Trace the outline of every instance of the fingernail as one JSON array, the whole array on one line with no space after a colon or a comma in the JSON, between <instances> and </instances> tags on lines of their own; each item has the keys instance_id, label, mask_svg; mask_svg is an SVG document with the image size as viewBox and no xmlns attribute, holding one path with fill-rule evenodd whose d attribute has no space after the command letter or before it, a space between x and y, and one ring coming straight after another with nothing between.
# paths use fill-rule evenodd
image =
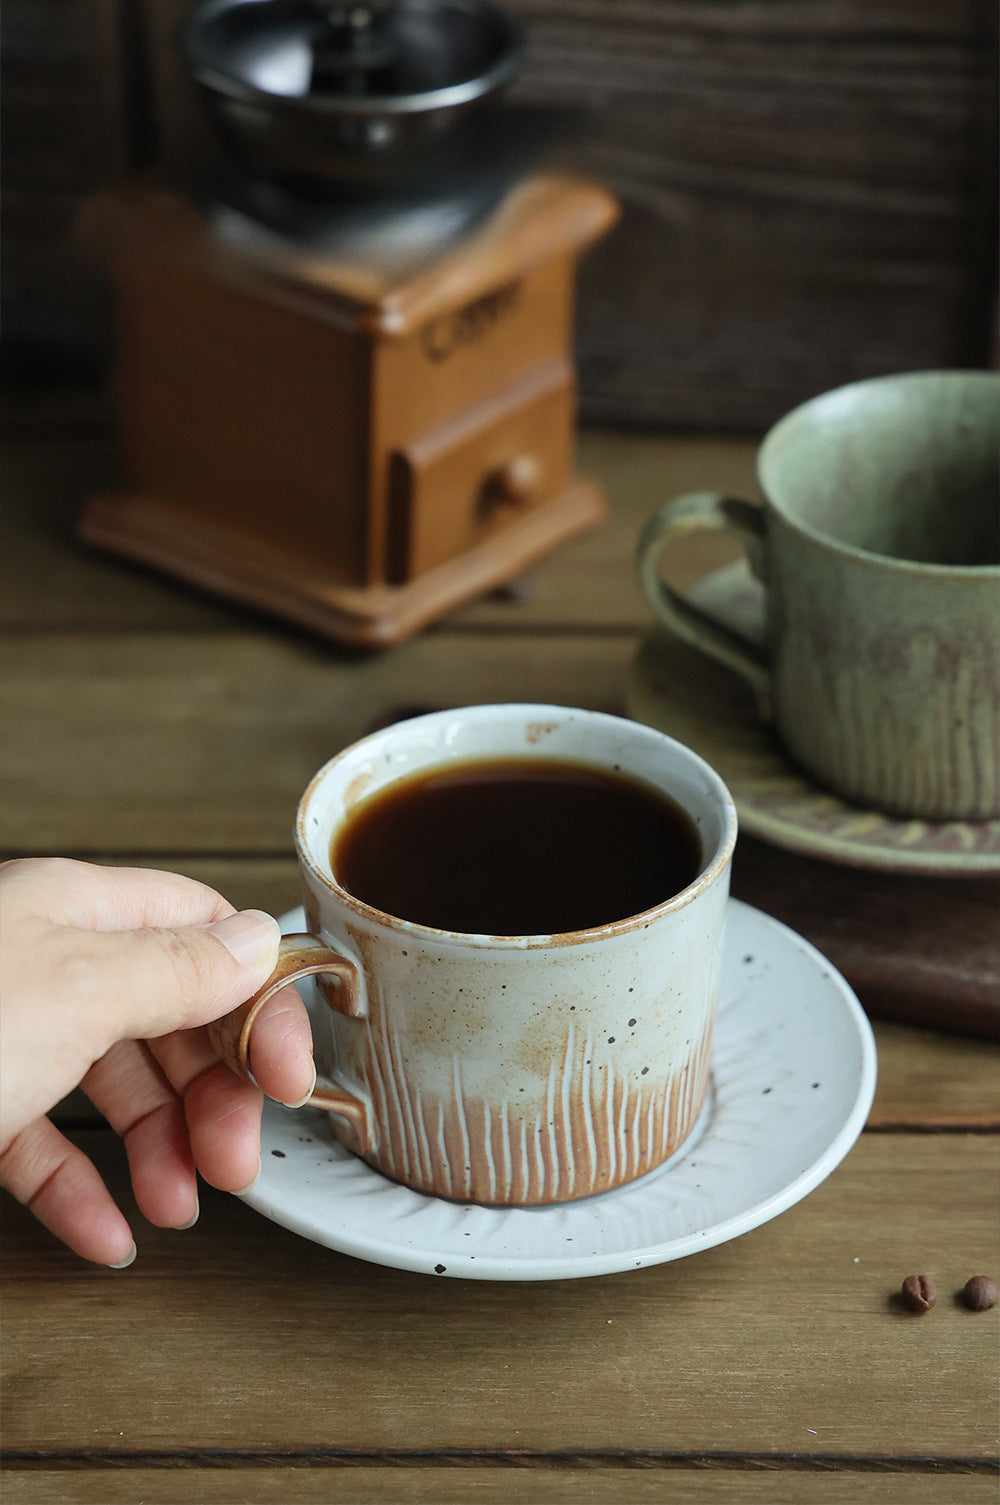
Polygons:
<instances>
[{"instance_id":1,"label":"fingernail","mask_svg":"<svg viewBox=\"0 0 1000 1505\"><path fill-rule=\"evenodd\" d=\"M262 1167L260 1158L258 1158L256 1173L253 1178L248 1184L238 1191L233 1194L237 1196L243 1196L252 1191L259 1181L262 1173Z\"/></svg>"},{"instance_id":2,"label":"fingernail","mask_svg":"<svg viewBox=\"0 0 1000 1505\"><path fill-rule=\"evenodd\" d=\"M196 1202L195 1210L193 1215L185 1224L175 1225L175 1231L185 1231L191 1228L198 1222L200 1214L200 1203Z\"/></svg>"},{"instance_id":3,"label":"fingernail","mask_svg":"<svg viewBox=\"0 0 1000 1505\"><path fill-rule=\"evenodd\" d=\"M308 1091L297 1101L283 1103L288 1109L296 1109L302 1107L309 1101L316 1086L317 1078L317 1071L314 1063L312 1070L312 1077Z\"/></svg>"},{"instance_id":4,"label":"fingernail","mask_svg":"<svg viewBox=\"0 0 1000 1505\"><path fill-rule=\"evenodd\" d=\"M264 912L256 910L245 910L205 927L207 932L219 940L239 964L254 966L274 961L280 936L280 927L275 919Z\"/></svg>"},{"instance_id":5,"label":"fingernail","mask_svg":"<svg viewBox=\"0 0 1000 1505\"><path fill-rule=\"evenodd\" d=\"M109 1269L119 1270L127 1268L135 1262L137 1255L137 1248L134 1240L130 1251L126 1258L119 1262L110 1264Z\"/></svg>"}]
</instances>

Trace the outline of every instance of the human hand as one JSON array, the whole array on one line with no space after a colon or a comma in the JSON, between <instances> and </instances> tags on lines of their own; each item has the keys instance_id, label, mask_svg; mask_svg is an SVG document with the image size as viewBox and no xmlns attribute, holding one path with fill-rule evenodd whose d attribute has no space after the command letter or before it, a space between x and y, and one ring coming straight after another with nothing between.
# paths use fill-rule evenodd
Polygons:
<instances>
[{"instance_id":1,"label":"human hand","mask_svg":"<svg viewBox=\"0 0 1000 1505\"><path fill-rule=\"evenodd\" d=\"M261 1090L238 1078L216 1055L205 1026L251 996L264 982L277 962L278 922L257 911L237 912L211 888L179 875L143 869L108 868L61 858L19 860L0 865L0 1184L25 1203L48 1228L81 1256L99 1263L123 1267L136 1256L131 1229L94 1166L44 1115L78 1084L125 1142L136 1203L147 1220L162 1227L188 1228L198 1217L197 1173L219 1190L245 1191L259 1173L262 1092L291 1105L307 1098L316 1079L307 1014L294 988L285 988L265 1004L254 1026L250 1065Z\"/></svg>"}]
</instances>

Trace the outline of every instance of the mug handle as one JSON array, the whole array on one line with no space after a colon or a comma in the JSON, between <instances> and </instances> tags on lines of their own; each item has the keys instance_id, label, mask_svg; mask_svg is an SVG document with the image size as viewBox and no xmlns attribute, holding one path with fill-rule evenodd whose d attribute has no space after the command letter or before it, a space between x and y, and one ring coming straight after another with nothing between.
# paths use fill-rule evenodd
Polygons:
<instances>
[{"instance_id":1,"label":"mug handle","mask_svg":"<svg viewBox=\"0 0 1000 1505\"><path fill-rule=\"evenodd\" d=\"M759 505L710 492L686 494L666 503L645 525L637 547L636 561L641 587L651 608L665 627L686 643L740 675L752 687L761 715L770 718L771 686L766 654L760 647L682 597L661 579L658 568L662 554L679 540L701 532L726 532L735 534L742 541L753 573L764 582L766 578L766 536L763 510Z\"/></svg>"},{"instance_id":2,"label":"mug handle","mask_svg":"<svg viewBox=\"0 0 1000 1505\"><path fill-rule=\"evenodd\" d=\"M219 1055L236 1074L253 1083L249 1062L251 1030L263 1004L283 987L311 975L326 974L337 978L338 987L321 990L329 1006L347 1017L362 1018L365 1012L358 968L354 962L307 932L282 936L275 969L262 987L249 999L237 1008L208 1026L209 1036ZM299 1106L321 1108L346 1120L349 1133L339 1137L361 1154L371 1147L368 1105L364 1098L332 1080L318 1081L308 1099Z\"/></svg>"}]
</instances>

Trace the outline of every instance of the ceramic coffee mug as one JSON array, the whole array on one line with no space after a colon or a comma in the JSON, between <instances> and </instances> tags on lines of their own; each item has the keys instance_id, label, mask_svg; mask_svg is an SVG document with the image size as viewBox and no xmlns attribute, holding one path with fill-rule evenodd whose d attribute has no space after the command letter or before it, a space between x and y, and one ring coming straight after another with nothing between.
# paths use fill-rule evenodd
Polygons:
<instances>
[{"instance_id":1,"label":"ceramic coffee mug","mask_svg":"<svg viewBox=\"0 0 1000 1505\"><path fill-rule=\"evenodd\" d=\"M639 578L648 602L669 631L742 675L753 687L762 716L771 721L789 754L808 774L852 803L928 820L985 820L1000 812L1000 374L944 370L862 381L807 402L780 421L767 435L757 456L763 507L705 492L672 500L649 521L638 547ZM665 550L699 529L731 531L741 537L766 594L766 650L762 651L681 599L662 582L658 568Z\"/></svg>"},{"instance_id":2,"label":"ceramic coffee mug","mask_svg":"<svg viewBox=\"0 0 1000 1505\"><path fill-rule=\"evenodd\" d=\"M706 1094L736 818L732 800L717 774L694 753L652 729L605 714L548 706L510 704L440 712L397 723L347 748L320 770L304 794L297 817L296 840L311 934L285 938L277 970L264 989L212 1031L219 1051L235 1070L248 1076L249 1040L258 1009L278 987L313 973L330 1007L329 1071L308 1104L328 1110L335 1135L386 1175L421 1191L484 1204L544 1204L583 1197L631 1181L669 1158L693 1130ZM499 936L442 930L383 912L349 893L332 871L330 847L363 803L404 778L477 760L553 760L616 773L666 795L689 816L702 852L692 882L653 907L590 929L554 934Z\"/></svg>"}]
</instances>

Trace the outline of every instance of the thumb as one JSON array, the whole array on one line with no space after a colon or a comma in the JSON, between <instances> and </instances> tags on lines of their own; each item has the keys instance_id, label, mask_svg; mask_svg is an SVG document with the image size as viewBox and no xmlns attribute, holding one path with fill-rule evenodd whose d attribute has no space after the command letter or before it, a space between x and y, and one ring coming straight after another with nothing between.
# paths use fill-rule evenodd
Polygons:
<instances>
[{"instance_id":1,"label":"thumb","mask_svg":"<svg viewBox=\"0 0 1000 1505\"><path fill-rule=\"evenodd\" d=\"M203 927L151 928L95 934L101 952L95 972L100 977L103 1021L112 1041L150 1038L213 1021L241 1004L263 985L277 963L280 928L276 920L259 910L245 910Z\"/></svg>"}]
</instances>

